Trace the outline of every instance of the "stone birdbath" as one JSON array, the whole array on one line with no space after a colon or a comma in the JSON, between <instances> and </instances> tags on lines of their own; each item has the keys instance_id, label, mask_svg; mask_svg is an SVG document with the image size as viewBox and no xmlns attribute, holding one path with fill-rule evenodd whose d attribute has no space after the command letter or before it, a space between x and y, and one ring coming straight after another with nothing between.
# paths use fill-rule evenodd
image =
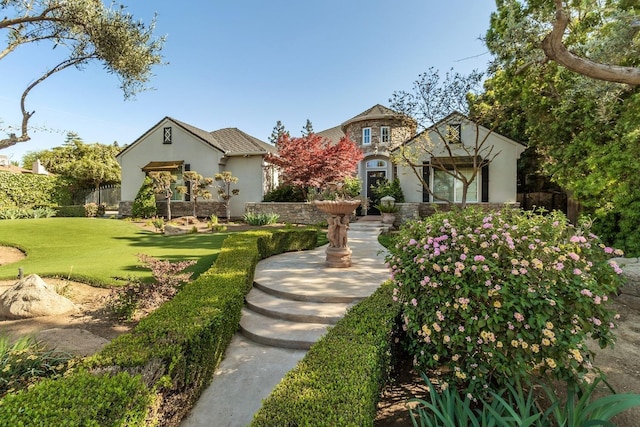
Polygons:
<instances>
[{"instance_id":1,"label":"stone birdbath","mask_svg":"<svg viewBox=\"0 0 640 427\"><path fill-rule=\"evenodd\" d=\"M327 236L329 241L329 245L326 251L326 262L329 267L342 268L351 267L351 256L352 252L348 245L347 233L349 226L350 216L361 202L360 200L325 200L321 201L314 201L319 210L328 214L328 231Z\"/></svg>"}]
</instances>

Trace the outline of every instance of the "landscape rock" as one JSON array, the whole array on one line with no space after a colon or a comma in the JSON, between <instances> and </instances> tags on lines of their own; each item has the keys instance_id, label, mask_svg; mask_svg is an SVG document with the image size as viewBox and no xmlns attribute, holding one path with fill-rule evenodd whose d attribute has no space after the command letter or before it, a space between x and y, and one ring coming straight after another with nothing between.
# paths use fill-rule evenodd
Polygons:
<instances>
[{"instance_id":1,"label":"landscape rock","mask_svg":"<svg viewBox=\"0 0 640 427\"><path fill-rule=\"evenodd\" d=\"M164 234L167 235L179 235L186 234L190 231L188 230L180 227L169 225L165 225L164 228Z\"/></svg>"},{"instance_id":2,"label":"landscape rock","mask_svg":"<svg viewBox=\"0 0 640 427\"><path fill-rule=\"evenodd\" d=\"M640 264L628 264L623 267L623 271L624 283L620 290L621 293L630 295L640 297Z\"/></svg>"},{"instance_id":3,"label":"landscape rock","mask_svg":"<svg viewBox=\"0 0 640 427\"><path fill-rule=\"evenodd\" d=\"M0 295L0 318L20 319L65 314L78 310L75 304L65 297L58 294L54 288L48 285L36 274L32 274L19 281Z\"/></svg>"}]
</instances>

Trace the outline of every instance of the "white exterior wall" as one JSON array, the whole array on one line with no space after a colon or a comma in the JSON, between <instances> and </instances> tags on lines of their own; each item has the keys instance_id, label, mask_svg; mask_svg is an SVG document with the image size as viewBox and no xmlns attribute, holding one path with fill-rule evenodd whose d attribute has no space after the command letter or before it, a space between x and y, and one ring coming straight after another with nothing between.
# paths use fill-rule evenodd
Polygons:
<instances>
[{"instance_id":1,"label":"white exterior wall","mask_svg":"<svg viewBox=\"0 0 640 427\"><path fill-rule=\"evenodd\" d=\"M201 141L171 122L165 120L149 132L144 138L128 149L123 155L118 157L118 161L122 169L121 201L133 201L143 182L145 174L141 169L151 161L182 161L186 164L190 164L191 170L196 171L205 177L213 177L219 170L219 163L222 153L218 150ZM172 127L172 144L163 144L163 127ZM211 188L212 193L216 191Z\"/></svg>"},{"instance_id":2,"label":"white exterior wall","mask_svg":"<svg viewBox=\"0 0 640 427\"><path fill-rule=\"evenodd\" d=\"M500 203L515 202L517 194L517 160L526 147L495 133L491 133L479 154L484 158L490 158L494 155L498 154L489 165L489 203ZM422 202L422 186L420 181L409 167L398 165L398 174L406 202ZM461 142L472 149L468 153L461 149L453 153L460 156L468 156L472 154L476 139L476 126L472 124L463 125ZM436 145L433 154L437 157L447 157L448 154L441 145ZM476 178L478 182L478 200L481 200L482 180L480 170ZM489 132L486 128L480 127L480 136L478 140L480 142ZM431 131L430 135L432 143L437 144L440 139L435 132ZM420 161L428 161L431 156L425 155ZM431 171L430 184L433 184L433 168ZM486 154L492 146L491 154Z\"/></svg>"},{"instance_id":3,"label":"white exterior wall","mask_svg":"<svg viewBox=\"0 0 640 427\"><path fill-rule=\"evenodd\" d=\"M242 217L245 212L245 202L257 202L262 201L263 197L264 179L263 166L263 157L258 155L243 157L245 156L229 157L223 170L231 172L233 176L238 177L238 183L232 184L231 189L236 188L240 190L239 194L231 198L231 217Z\"/></svg>"}]
</instances>

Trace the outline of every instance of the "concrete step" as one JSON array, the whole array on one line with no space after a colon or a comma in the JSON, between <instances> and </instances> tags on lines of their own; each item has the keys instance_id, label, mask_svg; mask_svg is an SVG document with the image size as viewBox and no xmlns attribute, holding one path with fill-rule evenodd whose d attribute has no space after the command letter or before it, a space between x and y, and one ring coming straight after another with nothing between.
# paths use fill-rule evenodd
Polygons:
<instances>
[{"instance_id":1,"label":"concrete step","mask_svg":"<svg viewBox=\"0 0 640 427\"><path fill-rule=\"evenodd\" d=\"M359 220L361 221L354 222L349 224L349 231L379 232L378 233L385 231L389 229L389 224L383 224L382 221L374 220Z\"/></svg>"},{"instance_id":2,"label":"concrete step","mask_svg":"<svg viewBox=\"0 0 640 427\"><path fill-rule=\"evenodd\" d=\"M259 282L254 280L254 287L265 293L281 299L299 303L302 302L324 304L324 303L347 304L352 304L362 300L367 297L358 294L358 290L352 291L346 286L342 289L338 286L332 288L328 285L326 289L321 288L321 283L317 286L306 286L302 284L298 287L288 281L276 284L272 284L262 280Z\"/></svg>"},{"instance_id":3,"label":"concrete step","mask_svg":"<svg viewBox=\"0 0 640 427\"><path fill-rule=\"evenodd\" d=\"M247 308L255 312L272 318L307 323L312 323L335 324L343 316L347 309L353 305L352 303L331 303L307 301L298 301L281 298L266 292L255 286L249 293L246 298L246 304Z\"/></svg>"},{"instance_id":4,"label":"concrete step","mask_svg":"<svg viewBox=\"0 0 640 427\"><path fill-rule=\"evenodd\" d=\"M272 318L250 310L243 307L240 325L241 333L246 337L255 342L266 345L275 347L295 349L307 350L321 337L325 334L329 325L324 323L294 322L286 320Z\"/></svg>"}]
</instances>

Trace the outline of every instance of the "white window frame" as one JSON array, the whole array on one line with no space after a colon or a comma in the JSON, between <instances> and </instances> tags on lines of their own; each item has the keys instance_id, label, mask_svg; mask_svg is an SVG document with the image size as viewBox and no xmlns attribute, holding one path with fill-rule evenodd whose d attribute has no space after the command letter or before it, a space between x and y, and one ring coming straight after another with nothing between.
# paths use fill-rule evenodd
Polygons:
<instances>
[{"instance_id":1,"label":"white window frame","mask_svg":"<svg viewBox=\"0 0 640 427\"><path fill-rule=\"evenodd\" d=\"M391 128L388 126L381 126L380 129L380 139L381 143L387 143L387 144L391 142Z\"/></svg>"},{"instance_id":2,"label":"white window frame","mask_svg":"<svg viewBox=\"0 0 640 427\"><path fill-rule=\"evenodd\" d=\"M437 194L435 190L436 174L442 174L449 181L447 184L453 187L453 200L449 200L449 202L456 203L461 203L462 199L462 192L463 186L462 181L456 178L450 174L442 170L436 169L434 168L432 172L431 183L431 188L434 194ZM478 173L474 180L470 183L467 194L467 203L478 203L479 199L478 195L481 188L480 177ZM458 168L459 173L469 172L469 175L473 173L473 168ZM434 197L434 202L444 203L444 202ZM475 185L475 193L472 191Z\"/></svg>"},{"instance_id":3,"label":"white window frame","mask_svg":"<svg viewBox=\"0 0 640 427\"><path fill-rule=\"evenodd\" d=\"M362 145L370 145L371 143L371 128L369 127L364 127L366 128L362 128Z\"/></svg>"}]
</instances>

